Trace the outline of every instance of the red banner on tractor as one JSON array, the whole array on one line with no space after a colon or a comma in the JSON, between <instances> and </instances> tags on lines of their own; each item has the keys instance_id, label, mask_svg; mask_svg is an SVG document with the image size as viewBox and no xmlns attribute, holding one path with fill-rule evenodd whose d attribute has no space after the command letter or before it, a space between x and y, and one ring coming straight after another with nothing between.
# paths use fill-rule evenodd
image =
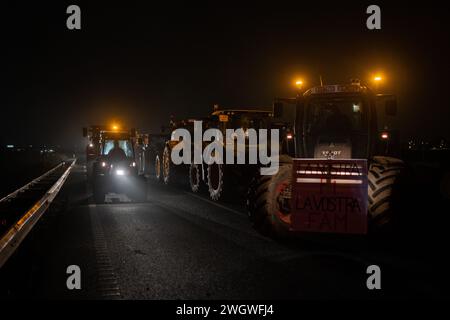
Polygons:
<instances>
[{"instance_id":1,"label":"red banner on tractor","mask_svg":"<svg viewBox=\"0 0 450 320\"><path fill-rule=\"evenodd\" d=\"M354 160L294 159L293 163L291 231L298 231L355 234L367 234L367 207L368 203L367 160Z\"/></svg>"}]
</instances>

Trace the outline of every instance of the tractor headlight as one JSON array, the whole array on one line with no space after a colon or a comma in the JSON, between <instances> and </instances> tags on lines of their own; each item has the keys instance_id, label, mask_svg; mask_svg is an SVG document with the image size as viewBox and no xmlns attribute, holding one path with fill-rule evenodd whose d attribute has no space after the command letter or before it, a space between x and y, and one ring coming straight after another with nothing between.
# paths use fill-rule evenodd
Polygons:
<instances>
[{"instance_id":1,"label":"tractor headlight","mask_svg":"<svg viewBox=\"0 0 450 320\"><path fill-rule=\"evenodd\" d=\"M125 171L122 169L117 169L116 171L116 175L121 176L125 175Z\"/></svg>"},{"instance_id":2,"label":"tractor headlight","mask_svg":"<svg viewBox=\"0 0 450 320\"><path fill-rule=\"evenodd\" d=\"M136 167L136 162L133 161L130 165L132 167Z\"/></svg>"},{"instance_id":3,"label":"tractor headlight","mask_svg":"<svg viewBox=\"0 0 450 320\"><path fill-rule=\"evenodd\" d=\"M101 166L104 167L108 166L107 165L107 163L105 162L101 162Z\"/></svg>"}]
</instances>

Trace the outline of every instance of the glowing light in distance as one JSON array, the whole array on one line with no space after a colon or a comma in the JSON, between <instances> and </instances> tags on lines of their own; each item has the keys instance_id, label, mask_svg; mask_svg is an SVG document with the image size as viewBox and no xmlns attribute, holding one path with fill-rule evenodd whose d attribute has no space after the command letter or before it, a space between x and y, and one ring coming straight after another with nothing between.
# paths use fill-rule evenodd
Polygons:
<instances>
[{"instance_id":1,"label":"glowing light in distance","mask_svg":"<svg viewBox=\"0 0 450 320\"><path fill-rule=\"evenodd\" d=\"M378 82L382 81L382 77L380 76L376 76L372 79L377 82Z\"/></svg>"}]
</instances>

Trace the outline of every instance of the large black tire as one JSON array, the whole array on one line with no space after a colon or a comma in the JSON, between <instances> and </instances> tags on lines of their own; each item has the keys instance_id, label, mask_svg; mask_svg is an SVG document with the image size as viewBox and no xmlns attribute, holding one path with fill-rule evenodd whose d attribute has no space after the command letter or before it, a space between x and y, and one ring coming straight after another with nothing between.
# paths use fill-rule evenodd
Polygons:
<instances>
[{"instance_id":1,"label":"large black tire","mask_svg":"<svg viewBox=\"0 0 450 320\"><path fill-rule=\"evenodd\" d=\"M369 220L371 227L378 228L385 228L393 223L396 202L398 199L400 183L400 179L404 166L403 162L398 159L387 157L374 157L373 161L370 165L368 173L368 208Z\"/></svg>"},{"instance_id":2,"label":"large black tire","mask_svg":"<svg viewBox=\"0 0 450 320\"><path fill-rule=\"evenodd\" d=\"M170 149L167 145L164 149L162 157L162 181L165 185L169 185L172 182L173 178L173 165L171 159L171 151Z\"/></svg>"},{"instance_id":3,"label":"large black tire","mask_svg":"<svg viewBox=\"0 0 450 320\"><path fill-rule=\"evenodd\" d=\"M225 198L227 191L226 193L228 187L225 182L228 178L225 172L225 164L217 164L213 163L215 164L208 165L207 172L207 182L208 192L211 200L216 201L222 200Z\"/></svg>"},{"instance_id":4,"label":"large black tire","mask_svg":"<svg viewBox=\"0 0 450 320\"><path fill-rule=\"evenodd\" d=\"M145 158L144 175L148 175L147 176L151 175L155 175L155 162L156 156L157 154L152 150L146 150L145 154Z\"/></svg>"},{"instance_id":5,"label":"large black tire","mask_svg":"<svg viewBox=\"0 0 450 320\"><path fill-rule=\"evenodd\" d=\"M189 168L189 180L190 188L193 193L197 193L201 192L203 188L202 175L202 165L198 164L191 164Z\"/></svg>"},{"instance_id":6,"label":"large black tire","mask_svg":"<svg viewBox=\"0 0 450 320\"><path fill-rule=\"evenodd\" d=\"M154 162L155 170L155 177L157 181L162 183L163 180L162 175L162 159L160 155L158 154L156 154L155 159L155 164Z\"/></svg>"},{"instance_id":7,"label":"large black tire","mask_svg":"<svg viewBox=\"0 0 450 320\"><path fill-rule=\"evenodd\" d=\"M248 193L247 204L248 215L255 229L262 234L276 238L281 238L287 235L289 229L291 216L290 209L291 186L292 174L292 160L289 158L280 159L280 166L277 174L269 176L258 176L251 182Z\"/></svg>"}]
</instances>

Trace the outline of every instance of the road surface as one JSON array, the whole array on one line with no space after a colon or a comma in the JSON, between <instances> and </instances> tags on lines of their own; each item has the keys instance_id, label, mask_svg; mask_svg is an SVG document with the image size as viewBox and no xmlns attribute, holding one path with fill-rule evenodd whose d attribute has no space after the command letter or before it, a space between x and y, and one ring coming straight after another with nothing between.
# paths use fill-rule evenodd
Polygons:
<instances>
[{"instance_id":1,"label":"road surface","mask_svg":"<svg viewBox=\"0 0 450 320\"><path fill-rule=\"evenodd\" d=\"M150 180L147 185L147 201L140 203L126 202L97 205L92 202L85 176L85 166L77 164L52 208L46 214L16 253L0 271L0 297L17 298L22 297L72 299L274 299L363 298L431 297L447 294L437 265L419 255L398 253L397 244L379 245L377 238L330 238L319 236L301 237L291 241L279 242L263 237L253 230L241 206L234 204L215 203L200 195L195 195L180 187L166 187ZM81 270L81 290L68 290L66 284L67 277L66 270L69 265L78 265ZM381 267L381 290L367 290L367 267L374 264ZM426 248L416 248L420 252Z\"/></svg>"}]
</instances>

